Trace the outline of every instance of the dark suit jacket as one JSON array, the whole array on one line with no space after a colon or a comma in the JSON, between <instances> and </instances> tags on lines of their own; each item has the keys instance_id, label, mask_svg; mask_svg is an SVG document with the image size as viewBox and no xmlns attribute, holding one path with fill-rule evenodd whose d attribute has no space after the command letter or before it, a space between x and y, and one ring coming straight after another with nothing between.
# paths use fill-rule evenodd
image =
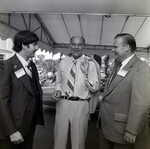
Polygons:
<instances>
[{"instance_id":1,"label":"dark suit jacket","mask_svg":"<svg viewBox=\"0 0 150 149\"><path fill-rule=\"evenodd\" d=\"M37 123L43 125L44 123L43 115L42 96L42 91L40 86L39 81L37 70L35 64L32 62L31 64L33 73L34 73L35 78L37 86L37 94L35 97L35 93L33 90L29 76L26 74L22 65L16 55L5 61L3 71L4 72L3 79L0 79L0 139L6 139L10 138L8 136L19 130L23 136L23 137L27 135L29 131L33 117L37 118Z\"/></svg>"},{"instance_id":2,"label":"dark suit jacket","mask_svg":"<svg viewBox=\"0 0 150 149\"><path fill-rule=\"evenodd\" d=\"M126 144L126 143L123 138L126 130L135 135L137 135L137 138L145 135L148 134L148 115L150 107L150 72L149 68L147 64L143 62L135 56L134 56L123 69L126 74L127 71L127 73L124 77L118 74L115 78L107 88L104 94L103 100L102 100L100 116L101 116L101 125L102 131L105 137L109 140L117 143Z\"/></svg>"}]
</instances>

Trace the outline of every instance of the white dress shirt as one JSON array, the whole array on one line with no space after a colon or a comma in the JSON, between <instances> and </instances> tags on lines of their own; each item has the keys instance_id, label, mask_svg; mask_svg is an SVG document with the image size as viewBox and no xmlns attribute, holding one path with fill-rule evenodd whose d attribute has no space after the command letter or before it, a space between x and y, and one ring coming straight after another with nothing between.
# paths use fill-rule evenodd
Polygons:
<instances>
[{"instance_id":1,"label":"white dress shirt","mask_svg":"<svg viewBox=\"0 0 150 149\"><path fill-rule=\"evenodd\" d=\"M16 55L22 64L24 68L26 73L32 78L32 72L29 70L27 66L28 66L29 62L30 61L26 61L22 56L17 53L16 54Z\"/></svg>"},{"instance_id":2,"label":"white dress shirt","mask_svg":"<svg viewBox=\"0 0 150 149\"><path fill-rule=\"evenodd\" d=\"M98 76L97 75L97 71L94 62L90 61L89 62L89 68L88 79L86 80L84 75L80 67L81 62L85 59L84 58L83 56L75 60L77 61L76 66L76 72L75 79L74 92L73 96L80 97L78 98L85 99L89 99L87 98L91 97L90 92L91 90L93 92L98 90L99 86ZM73 57L67 57L61 61L59 65L59 70L58 68L57 74L56 85L55 90L60 90L63 96L64 96L66 91L67 83L73 63ZM91 87L89 87L89 84L91 84Z\"/></svg>"},{"instance_id":3,"label":"white dress shirt","mask_svg":"<svg viewBox=\"0 0 150 149\"><path fill-rule=\"evenodd\" d=\"M119 70L123 69L124 67L131 59L135 54L132 54L132 55L123 61L121 66Z\"/></svg>"}]
</instances>

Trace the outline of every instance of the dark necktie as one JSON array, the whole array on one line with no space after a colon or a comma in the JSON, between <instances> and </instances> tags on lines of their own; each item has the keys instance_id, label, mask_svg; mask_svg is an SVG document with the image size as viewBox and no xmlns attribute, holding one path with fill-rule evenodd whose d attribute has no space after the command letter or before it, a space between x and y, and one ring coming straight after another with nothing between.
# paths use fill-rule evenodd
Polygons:
<instances>
[{"instance_id":1,"label":"dark necktie","mask_svg":"<svg viewBox=\"0 0 150 149\"><path fill-rule=\"evenodd\" d=\"M109 85L111 83L116 76L119 70L122 65L122 63L120 62L118 62L115 67L114 72L113 70L112 77L110 78L110 82Z\"/></svg>"},{"instance_id":2,"label":"dark necktie","mask_svg":"<svg viewBox=\"0 0 150 149\"><path fill-rule=\"evenodd\" d=\"M31 63L29 61L27 67L28 68L28 72L27 72L30 77L32 78L32 70Z\"/></svg>"},{"instance_id":3,"label":"dark necktie","mask_svg":"<svg viewBox=\"0 0 150 149\"><path fill-rule=\"evenodd\" d=\"M32 70L30 61L27 66L27 67L31 72Z\"/></svg>"},{"instance_id":4,"label":"dark necktie","mask_svg":"<svg viewBox=\"0 0 150 149\"><path fill-rule=\"evenodd\" d=\"M74 92L75 78L76 65L76 61L73 61L73 65L70 71L69 77L67 83L66 91L66 95L67 97L71 97L72 96Z\"/></svg>"}]
</instances>

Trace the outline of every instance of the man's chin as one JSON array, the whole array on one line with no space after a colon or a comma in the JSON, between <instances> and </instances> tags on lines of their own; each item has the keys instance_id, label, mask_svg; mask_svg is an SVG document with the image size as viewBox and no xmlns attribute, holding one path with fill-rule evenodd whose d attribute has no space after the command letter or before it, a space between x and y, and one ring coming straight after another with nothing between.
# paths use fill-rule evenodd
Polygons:
<instances>
[{"instance_id":1,"label":"man's chin","mask_svg":"<svg viewBox=\"0 0 150 149\"><path fill-rule=\"evenodd\" d=\"M77 59L82 56L80 55L75 55L74 53L73 57L76 59Z\"/></svg>"},{"instance_id":2,"label":"man's chin","mask_svg":"<svg viewBox=\"0 0 150 149\"><path fill-rule=\"evenodd\" d=\"M30 55L29 59L30 58L32 58L36 56L34 55Z\"/></svg>"},{"instance_id":3,"label":"man's chin","mask_svg":"<svg viewBox=\"0 0 150 149\"><path fill-rule=\"evenodd\" d=\"M119 57L118 54L115 54L115 59L118 59L119 61Z\"/></svg>"},{"instance_id":4,"label":"man's chin","mask_svg":"<svg viewBox=\"0 0 150 149\"><path fill-rule=\"evenodd\" d=\"M31 56L32 58L35 57L35 53L34 52Z\"/></svg>"}]
</instances>

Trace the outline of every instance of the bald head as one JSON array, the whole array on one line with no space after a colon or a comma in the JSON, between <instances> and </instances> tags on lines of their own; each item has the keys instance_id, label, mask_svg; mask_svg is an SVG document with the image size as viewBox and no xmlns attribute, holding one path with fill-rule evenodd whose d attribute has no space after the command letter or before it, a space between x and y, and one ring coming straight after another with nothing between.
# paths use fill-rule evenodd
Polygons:
<instances>
[{"instance_id":1,"label":"bald head","mask_svg":"<svg viewBox=\"0 0 150 149\"><path fill-rule=\"evenodd\" d=\"M79 58L83 55L83 51L85 43L85 41L83 37L79 36L73 36L70 40L70 45L72 56L75 58L73 59L78 59Z\"/></svg>"},{"instance_id":2,"label":"bald head","mask_svg":"<svg viewBox=\"0 0 150 149\"><path fill-rule=\"evenodd\" d=\"M85 45L85 39L83 37L79 36L74 36L70 39L70 43L72 43L72 41L77 39L81 40L83 45Z\"/></svg>"}]
</instances>

